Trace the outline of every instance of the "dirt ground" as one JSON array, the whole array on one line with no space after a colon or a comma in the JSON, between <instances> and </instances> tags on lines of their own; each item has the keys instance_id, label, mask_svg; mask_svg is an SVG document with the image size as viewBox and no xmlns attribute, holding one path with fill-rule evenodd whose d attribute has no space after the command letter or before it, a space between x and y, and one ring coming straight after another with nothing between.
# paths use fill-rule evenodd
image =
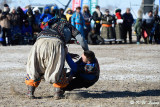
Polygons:
<instances>
[{"instance_id":1,"label":"dirt ground","mask_svg":"<svg viewBox=\"0 0 160 107\"><path fill-rule=\"evenodd\" d=\"M32 46L14 46L0 47L0 106L27 106L41 106L64 107L144 107L160 107L160 45L147 45L143 44L139 46L135 44L127 44L123 45L102 45L96 46L90 45L89 48L94 51L98 60L100 64L101 71L99 80L96 84L91 87L87 89L77 89L70 92L65 92L65 98L58 100L53 100L53 93L54 91L52 85L43 81L41 82L39 86L36 90L35 95L38 99L31 100L26 97L25 94L27 92L27 88L24 82L26 73L26 67L27 57L30 50ZM69 45L69 51L81 55L82 51L81 47L79 45L75 45L71 44L73 45Z\"/></svg>"}]
</instances>

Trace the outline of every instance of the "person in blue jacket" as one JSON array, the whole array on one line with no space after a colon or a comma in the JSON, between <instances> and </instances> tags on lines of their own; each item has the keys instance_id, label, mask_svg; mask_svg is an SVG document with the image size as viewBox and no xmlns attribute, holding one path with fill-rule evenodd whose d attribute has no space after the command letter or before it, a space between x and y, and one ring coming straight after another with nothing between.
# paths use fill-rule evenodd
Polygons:
<instances>
[{"instance_id":1,"label":"person in blue jacket","mask_svg":"<svg viewBox=\"0 0 160 107\"><path fill-rule=\"evenodd\" d=\"M73 75L74 79L70 79L72 80L70 81L68 86L62 89L64 93L64 91L70 91L77 88L87 88L93 85L97 82L99 78L100 70L98 60L97 60L93 51L91 51L87 50L89 51L84 51L84 52L79 60L75 63L72 59L69 53L66 56L66 60L71 69L70 76Z\"/></svg>"},{"instance_id":2,"label":"person in blue jacket","mask_svg":"<svg viewBox=\"0 0 160 107\"><path fill-rule=\"evenodd\" d=\"M84 20L83 16L80 11L81 9L81 7L77 7L76 10L76 12L72 15L71 19L71 23L79 32L80 30L80 32L83 36L84 38L84 28L86 28L85 24L85 20Z\"/></svg>"},{"instance_id":3,"label":"person in blue jacket","mask_svg":"<svg viewBox=\"0 0 160 107\"><path fill-rule=\"evenodd\" d=\"M52 18L52 14L51 16L49 7L45 7L44 12L41 16L40 18L40 22L46 22L50 19Z\"/></svg>"},{"instance_id":4,"label":"person in blue jacket","mask_svg":"<svg viewBox=\"0 0 160 107\"><path fill-rule=\"evenodd\" d=\"M31 25L30 27L29 23L27 19L24 23L23 27L22 28L22 36L23 34L22 40L24 44L28 44L31 39L32 41L32 32L33 34L32 30L33 32Z\"/></svg>"}]
</instances>

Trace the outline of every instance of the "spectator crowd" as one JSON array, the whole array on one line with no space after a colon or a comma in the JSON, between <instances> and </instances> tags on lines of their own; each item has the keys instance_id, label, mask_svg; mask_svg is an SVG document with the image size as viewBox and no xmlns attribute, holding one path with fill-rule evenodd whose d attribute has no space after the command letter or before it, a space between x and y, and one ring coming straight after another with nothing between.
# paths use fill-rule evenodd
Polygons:
<instances>
[{"instance_id":1,"label":"spectator crowd","mask_svg":"<svg viewBox=\"0 0 160 107\"><path fill-rule=\"evenodd\" d=\"M129 36L129 43L132 44L132 30L134 30L137 37L137 43L138 45L142 43L141 38L143 38L145 44L152 44L154 43L159 44L160 42L160 18L157 11L153 13L152 11L149 11L146 17L142 18L142 12L140 9L138 12L138 17L135 23L133 16L132 16L130 8L127 8L125 13L123 14L121 13L121 9L116 9L114 15L111 15L109 9L106 9L104 14L103 15L100 9L100 6L97 5L95 10L91 16L91 14L88 6L87 5L83 6L82 10L81 7L77 7L75 11L74 11L70 8L67 9L65 14L65 10L62 8L59 9L57 5L51 6L52 7L47 6L44 8L44 12L41 13L38 7L33 8L30 6L26 6L24 10L20 7L15 8L11 8L7 5L9 4L4 4L4 6L2 10L0 10L0 45L6 46L7 45L20 45L33 44L36 40L36 35L42 30L49 25L46 23L54 17L58 18L61 20L66 20L68 21L81 33L88 43L94 45L99 44L103 44L107 43L111 44L113 43L118 44L127 43L127 33ZM94 26L91 27L91 21L94 21Z\"/></svg>"}]
</instances>

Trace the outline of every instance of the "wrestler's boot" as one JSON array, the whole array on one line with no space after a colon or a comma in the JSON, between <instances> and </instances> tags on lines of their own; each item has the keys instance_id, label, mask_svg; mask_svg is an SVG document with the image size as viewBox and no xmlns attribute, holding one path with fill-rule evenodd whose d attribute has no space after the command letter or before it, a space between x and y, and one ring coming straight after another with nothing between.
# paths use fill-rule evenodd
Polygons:
<instances>
[{"instance_id":1,"label":"wrestler's boot","mask_svg":"<svg viewBox=\"0 0 160 107\"><path fill-rule=\"evenodd\" d=\"M54 95L54 99L57 100L62 98L65 91L64 91L60 88L55 87L54 90L55 94Z\"/></svg>"},{"instance_id":2,"label":"wrestler's boot","mask_svg":"<svg viewBox=\"0 0 160 107\"><path fill-rule=\"evenodd\" d=\"M35 99L35 98L34 94L35 90L36 87L32 86L27 86L28 88L27 97L28 95L29 99Z\"/></svg>"}]
</instances>

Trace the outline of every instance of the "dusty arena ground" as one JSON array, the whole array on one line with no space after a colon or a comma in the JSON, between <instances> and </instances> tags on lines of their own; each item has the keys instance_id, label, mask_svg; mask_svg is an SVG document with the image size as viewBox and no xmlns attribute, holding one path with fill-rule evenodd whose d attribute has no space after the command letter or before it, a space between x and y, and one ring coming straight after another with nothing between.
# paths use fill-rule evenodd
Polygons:
<instances>
[{"instance_id":1,"label":"dusty arena ground","mask_svg":"<svg viewBox=\"0 0 160 107\"><path fill-rule=\"evenodd\" d=\"M116 45L106 45L96 46L90 45L90 50L94 51L99 61L101 70L100 77L99 81L91 87L87 89L77 89L73 91L65 93L65 97L60 100L53 100L53 93L54 91L52 85L43 81L41 82L39 87L36 90L35 95L38 99L31 100L25 97L25 93L27 92L27 88L24 82L26 72L25 68L26 68L27 57L30 50L32 46L14 46L0 47L0 106L12 106L10 107L19 106L24 106L28 107L33 106L41 106L64 107L144 107L160 107L160 45L147 45L143 44L139 46L135 44ZM69 45L69 51L80 55L83 51L79 45Z\"/></svg>"}]
</instances>

